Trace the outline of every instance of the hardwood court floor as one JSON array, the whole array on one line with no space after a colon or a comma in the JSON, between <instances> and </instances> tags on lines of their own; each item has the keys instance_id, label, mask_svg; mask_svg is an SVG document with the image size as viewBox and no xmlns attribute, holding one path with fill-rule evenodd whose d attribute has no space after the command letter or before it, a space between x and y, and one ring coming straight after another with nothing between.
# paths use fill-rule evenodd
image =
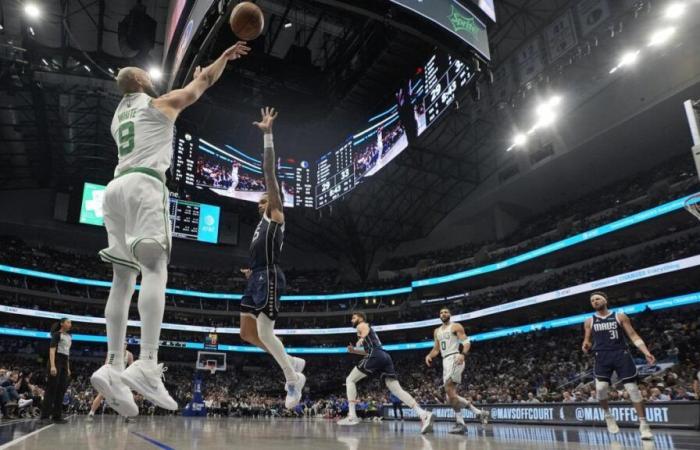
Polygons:
<instances>
[{"instance_id":1,"label":"hardwood court floor","mask_svg":"<svg viewBox=\"0 0 700 450\"><path fill-rule=\"evenodd\" d=\"M655 441L642 444L637 429L623 429L619 435L611 436L602 428L497 425L468 425L468 434L461 436L447 434L452 423L436 423L434 433L421 436L418 422L363 423L355 427L341 427L330 421L313 419L309 420L265 419L252 420L219 418L139 417L135 422L127 424L115 416L99 416L90 424L83 416L71 418L69 424L41 426L35 420L0 425L0 450L71 450L78 449L101 450L105 449L126 450L180 449L315 450L462 450L474 449L495 450L592 449L700 449L700 431L655 430Z\"/></svg>"}]
</instances>

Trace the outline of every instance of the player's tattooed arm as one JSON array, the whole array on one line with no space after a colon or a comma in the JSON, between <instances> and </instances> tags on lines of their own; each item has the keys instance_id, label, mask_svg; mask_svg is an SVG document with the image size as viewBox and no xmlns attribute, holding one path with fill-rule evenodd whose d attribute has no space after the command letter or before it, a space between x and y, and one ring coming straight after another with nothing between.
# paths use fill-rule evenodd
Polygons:
<instances>
[{"instance_id":1,"label":"player's tattooed arm","mask_svg":"<svg viewBox=\"0 0 700 450\"><path fill-rule=\"evenodd\" d=\"M199 67L196 68L192 81L181 89L176 89L153 100L153 105L161 111L170 119L174 121L180 112L197 101L204 93L208 89L220 78L226 66L228 61L236 60L248 54L250 49L245 42L240 41L227 49L211 64L203 69Z\"/></svg>"},{"instance_id":2,"label":"player's tattooed arm","mask_svg":"<svg viewBox=\"0 0 700 450\"><path fill-rule=\"evenodd\" d=\"M617 314L617 317L620 323L623 327L626 333L629 338L634 344L644 355L649 365L652 365L656 363L656 360L654 356L649 350L647 346L642 339L637 333L635 329L634 329L628 316L622 312Z\"/></svg>"},{"instance_id":3,"label":"player's tattooed arm","mask_svg":"<svg viewBox=\"0 0 700 450\"><path fill-rule=\"evenodd\" d=\"M438 329L434 330L434 345L428 355L426 355L425 361L427 366L430 367L434 358L437 357L440 351L439 342L437 336L437 330Z\"/></svg>"},{"instance_id":4,"label":"player's tattooed arm","mask_svg":"<svg viewBox=\"0 0 700 450\"><path fill-rule=\"evenodd\" d=\"M588 353L592 347L591 337L592 333L592 318L588 318L584 323L584 338L581 349L584 353Z\"/></svg>"},{"instance_id":5,"label":"player's tattooed arm","mask_svg":"<svg viewBox=\"0 0 700 450\"><path fill-rule=\"evenodd\" d=\"M275 172L275 166L276 160L272 136L272 127L278 113L272 108L267 107L261 110L261 120L253 123L264 133L264 143L263 170L268 197L268 210L270 215L270 219L279 223L284 223L283 205L279 186Z\"/></svg>"}]
</instances>

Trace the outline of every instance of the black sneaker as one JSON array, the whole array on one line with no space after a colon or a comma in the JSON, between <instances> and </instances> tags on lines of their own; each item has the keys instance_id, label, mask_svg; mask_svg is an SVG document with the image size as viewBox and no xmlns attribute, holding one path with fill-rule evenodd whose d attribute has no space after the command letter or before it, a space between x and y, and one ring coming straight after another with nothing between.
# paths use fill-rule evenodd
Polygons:
<instances>
[{"instance_id":1,"label":"black sneaker","mask_svg":"<svg viewBox=\"0 0 700 450\"><path fill-rule=\"evenodd\" d=\"M68 422L69 421L64 418L54 418L52 422L55 424L67 424Z\"/></svg>"}]
</instances>

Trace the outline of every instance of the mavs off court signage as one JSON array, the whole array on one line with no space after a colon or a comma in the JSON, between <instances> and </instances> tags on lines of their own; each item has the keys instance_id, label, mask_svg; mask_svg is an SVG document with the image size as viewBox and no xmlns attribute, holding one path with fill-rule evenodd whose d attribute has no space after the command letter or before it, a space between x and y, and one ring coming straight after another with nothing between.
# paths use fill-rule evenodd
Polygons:
<instances>
[{"instance_id":1,"label":"mavs off court signage","mask_svg":"<svg viewBox=\"0 0 700 450\"><path fill-rule=\"evenodd\" d=\"M532 404L522 403L520 404L498 404L486 406L491 414L491 422L498 423L538 424L557 425L605 425L603 410L595 403L560 403ZM647 419L651 426L692 429L700 429L700 402L682 401L684 402L663 402L647 403L645 407ZM620 426L638 426L638 417L632 404L626 403L612 403L610 407L611 411ZM454 420L454 412L452 408L444 405L429 406L426 407L431 410L438 420ZM390 405L384 405L383 410L383 418L388 419L394 419L394 411ZM461 411L466 421L478 422L477 417L469 410L465 409ZM404 407L403 412L405 418L419 420L412 409Z\"/></svg>"}]
</instances>

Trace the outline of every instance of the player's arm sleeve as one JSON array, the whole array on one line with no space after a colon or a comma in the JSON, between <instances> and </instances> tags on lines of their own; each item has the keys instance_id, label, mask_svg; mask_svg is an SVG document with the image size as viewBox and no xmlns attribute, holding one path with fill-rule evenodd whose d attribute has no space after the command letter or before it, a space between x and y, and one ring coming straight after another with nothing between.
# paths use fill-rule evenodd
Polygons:
<instances>
[{"instance_id":1,"label":"player's arm sleeve","mask_svg":"<svg viewBox=\"0 0 700 450\"><path fill-rule=\"evenodd\" d=\"M273 141L272 133L265 133L264 138L263 171L268 195L269 209L272 216L277 216L270 218L278 222L283 222L284 218L283 213L283 204L280 190L275 171L276 156Z\"/></svg>"}]
</instances>

